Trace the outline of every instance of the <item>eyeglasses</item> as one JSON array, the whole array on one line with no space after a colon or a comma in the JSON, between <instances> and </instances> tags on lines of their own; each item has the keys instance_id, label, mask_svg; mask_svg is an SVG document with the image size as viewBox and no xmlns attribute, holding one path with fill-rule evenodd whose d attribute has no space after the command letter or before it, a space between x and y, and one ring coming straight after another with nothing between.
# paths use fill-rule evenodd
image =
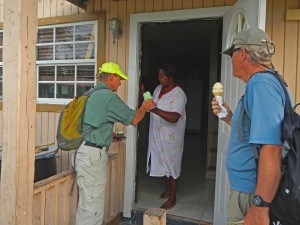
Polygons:
<instances>
[{"instance_id":1,"label":"eyeglasses","mask_svg":"<svg viewBox=\"0 0 300 225\"><path fill-rule=\"evenodd\" d=\"M241 49L242 48L236 48L232 50L230 54L231 58L233 54L233 53Z\"/></svg>"}]
</instances>

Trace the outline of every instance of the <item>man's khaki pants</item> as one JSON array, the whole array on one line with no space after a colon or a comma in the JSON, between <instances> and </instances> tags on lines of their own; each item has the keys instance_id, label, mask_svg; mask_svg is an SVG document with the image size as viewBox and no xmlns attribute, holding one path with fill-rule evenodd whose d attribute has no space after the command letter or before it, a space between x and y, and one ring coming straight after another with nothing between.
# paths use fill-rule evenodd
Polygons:
<instances>
[{"instance_id":1,"label":"man's khaki pants","mask_svg":"<svg viewBox=\"0 0 300 225\"><path fill-rule=\"evenodd\" d=\"M84 143L79 147L76 157L75 168L77 172L77 181L79 189L79 200L76 217L76 225L101 225L103 221L104 211L105 190L106 182L106 165L108 159L106 149L104 148L101 149L93 147L85 146Z\"/></svg>"},{"instance_id":2,"label":"man's khaki pants","mask_svg":"<svg viewBox=\"0 0 300 225\"><path fill-rule=\"evenodd\" d=\"M243 225L244 223L244 218L251 206L251 200L253 196L253 194L244 193L233 190L231 190L230 193L230 195L228 207L228 225Z\"/></svg>"}]
</instances>

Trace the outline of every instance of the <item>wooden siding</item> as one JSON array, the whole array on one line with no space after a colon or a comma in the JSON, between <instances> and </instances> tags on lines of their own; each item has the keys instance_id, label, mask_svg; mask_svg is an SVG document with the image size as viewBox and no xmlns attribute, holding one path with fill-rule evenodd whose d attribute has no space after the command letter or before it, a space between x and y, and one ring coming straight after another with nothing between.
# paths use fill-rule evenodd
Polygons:
<instances>
[{"instance_id":1,"label":"wooden siding","mask_svg":"<svg viewBox=\"0 0 300 225\"><path fill-rule=\"evenodd\" d=\"M122 23L123 35L114 45L108 25L105 29L105 61L116 61L128 74L129 32L130 15L134 13L165 11L223 6L229 6L235 3L237 0L126 0L117 2L109 0L90 0L87 6L86 12L106 11L106 22L113 17L118 17ZM299 20L286 20L286 13L287 9L300 9L300 0L267 0L267 7L266 30L276 46L276 52L274 56L274 64L277 70L282 73L289 86L292 95L296 102L300 102L300 65L299 61L300 53L300 24ZM115 215L116 212L122 211L123 203L124 182L122 181L118 184L113 184L119 177L124 179L125 157L125 142L113 144L111 152L119 152L118 163L112 163L108 170L111 177L113 173L114 180L108 182L107 191L111 191L106 197L106 206L110 206L111 215ZM43 106L37 105L38 110L36 120L36 145L41 145L47 143L55 143L56 129L59 114L56 107L51 105ZM38 17L43 18L84 13L85 11L64 0L39 0ZM57 160L58 164L58 171L64 171L70 168L70 154L66 152L59 152ZM122 85L118 91L119 96L127 102L127 82L122 81ZM0 0L0 20L3 21L3 0ZM2 123L0 123L0 143L2 143ZM123 125L119 125L115 126L119 129L124 129ZM109 215L105 213L105 219L109 220ZM116 189L108 188L116 185ZM0 118L2 118L2 111L0 111ZM115 203L114 198L120 200ZM114 171L118 171L116 175ZM114 196L113 198L108 196Z\"/></svg>"},{"instance_id":2,"label":"wooden siding","mask_svg":"<svg viewBox=\"0 0 300 225\"><path fill-rule=\"evenodd\" d=\"M70 169L49 178L38 182L34 184L33 203L33 225L74 225L75 223L78 195L78 190L77 185L74 186L73 193L74 194L70 195L71 188L74 181L74 172ZM124 154L120 153L109 153L107 168L107 180L105 196L104 223L105 225L119 215L123 201L121 200L124 187L123 186L124 181L118 178L124 177L122 165L121 161L124 161Z\"/></svg>"}]
</instances>

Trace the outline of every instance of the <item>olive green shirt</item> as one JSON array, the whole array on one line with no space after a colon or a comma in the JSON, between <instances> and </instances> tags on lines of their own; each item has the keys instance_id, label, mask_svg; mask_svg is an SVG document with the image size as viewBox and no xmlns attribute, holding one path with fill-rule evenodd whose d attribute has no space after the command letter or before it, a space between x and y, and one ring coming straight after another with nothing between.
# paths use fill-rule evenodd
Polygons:
<instances>
[{"instance_id":1,"label":"olive green shirt","mask_svg":"<svg viewBox=\"0 0 300 225\"><path fill-rule=\"evenodd\" d=\"M108 88L104 82L99 82L96 86L101 86L106 88L94 92L88 99L84 113L82 127L82 132L85 132L91 127L97 128L93 132L85 137L85 141L88 141L95 144L105 147L109 147L112 141L112 137L113 127L115 122L120 122L127 126L128 126L135 117L136 111L129 108L122 100L118 95Z\"/></svg>"}]
</instances>

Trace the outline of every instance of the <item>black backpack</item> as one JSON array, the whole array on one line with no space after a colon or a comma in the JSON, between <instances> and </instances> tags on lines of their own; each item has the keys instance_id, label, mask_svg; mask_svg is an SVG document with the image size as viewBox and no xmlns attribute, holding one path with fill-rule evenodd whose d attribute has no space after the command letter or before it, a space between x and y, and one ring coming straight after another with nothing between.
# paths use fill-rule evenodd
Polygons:
<instances>
[{"instance_id":1,"label":"black backpack","mask_svg":"<svg viewBox=\"0 0 300 225\"><path fill-rule=\"evenodd\" d=\"M270 225L300 225L300 115L295 112L296 107L300 105L299 103L292 107L285 83L281 77L276 73L272 71L261 71L264 73L269 73L274 75L279 81L284 91L286 100L284 111L284 117L281 126L281 138L284 144L283 146L282 167L282 177L276 194L271 204L269 215L270 217ZM256 160L257 165L258 163L258 146L254 145L253 150ZM238 127L239 139L243 140L241 121ZM240 120L244 113L247 115L244 110L243 103L241 111ZM250 130L250 118L247 116L247 124L248 122Z\"/></svg>"},{"instance_id":2,"label":"black backpack","mask_svg":"<svg viewBox=\"0 0 300 225\"><path fill-rule=\"evenodd\" d=\"M284 143L284 147L286 152L286 156L282 160L282 176L279 187L270 207L270 225L300 225L300 115L295 112L296 107L300 105L300 103L297 104L292 108L288 93L285 85L281 78L275 73L271 73L275 75L280 82L285 93L286 102L284 112L284 118L281 127L281 138Z\"/></svg>"}]
</instances>

